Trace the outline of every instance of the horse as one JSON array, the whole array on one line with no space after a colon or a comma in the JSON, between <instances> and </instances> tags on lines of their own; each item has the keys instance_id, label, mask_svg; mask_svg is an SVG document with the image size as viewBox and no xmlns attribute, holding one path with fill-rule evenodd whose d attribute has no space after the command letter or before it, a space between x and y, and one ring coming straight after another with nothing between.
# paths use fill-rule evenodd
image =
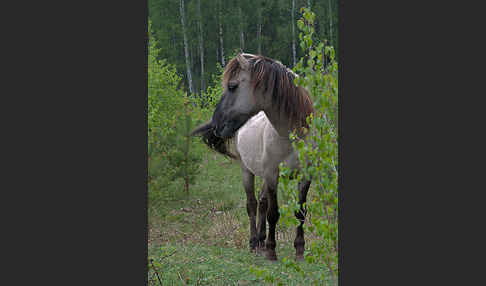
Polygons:
<instances>
[{"instance_id":1,"label":"horse","mask_svg":"<svg viewBox=\"0 0 486 286\"><path fill-rule=\"evenodd\" d=\"M222 83L223 89L222 97L216 106L211 120L194 129L191 134L202 137L203 142L211 148L224 155L240 161L243 185L247 200L246 205L250 223L250 237L249 242L251 251L264 252L266 260L277 261L275 231L279 217L277 193L280 162L294 171L299 171L300 165L297 151L293 149L289 134L294 130L300 138L305 138L308 126L305 117L314 112L312 100L307 90L294 84L294 79L298 76L279 61L259 55L240 53L227 64L224 70ZM306 214L304 206L311 181L304 179L298 183L300 210L294 214L299 221L294 242L296 260L303 260L305 244L303 226ZM263 186L257 202L254 190L254 176L263 177ZM267 238L266 231L266 220L269 226Z\"/></svg>"}]
</instances>

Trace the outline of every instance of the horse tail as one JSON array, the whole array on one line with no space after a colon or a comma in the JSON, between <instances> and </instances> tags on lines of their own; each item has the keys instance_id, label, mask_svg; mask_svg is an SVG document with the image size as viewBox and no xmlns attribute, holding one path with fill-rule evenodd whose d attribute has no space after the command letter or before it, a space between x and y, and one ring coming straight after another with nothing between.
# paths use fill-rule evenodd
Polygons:
<instances>
[{"instance_id":1,"label":"horse tail","mask_svg":"<svg viewBox=\"0 0 486 286\"><path fill-rule=\"evenodd\" d=\"M200 136L205 144L211 149L225 156L227 156L233 159L237 159L237 156L230 151L230 147L233 142L232 138L225 139L218 137L214 134L214 128L211 121L203 124L195 129L191 132L191 136Z\"/></svg>"}]
</instances>

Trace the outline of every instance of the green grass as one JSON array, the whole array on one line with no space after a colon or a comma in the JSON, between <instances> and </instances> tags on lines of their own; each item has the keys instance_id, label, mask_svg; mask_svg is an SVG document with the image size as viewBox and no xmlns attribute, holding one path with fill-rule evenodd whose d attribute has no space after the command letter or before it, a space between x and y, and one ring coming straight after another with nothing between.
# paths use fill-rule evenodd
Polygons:
<instances>
[{"instance_id":1,"label":"green grass","mask_svg":"<svg viewBox=\"0 0 486 286\"><path fill-rule=\"evenodd\" d=\"M263 256L259 256L250 253L245 249L194 244L168 244L160 247L154 247L149 250L149 254L153 259L163 285L269 285L263 278L259 278L250 270L250 266L262 269L265 268L276 277L274 284L280 282L284 285L317 285L311 283L321 275L323 268L317 264L307 264L307 262L300 262L300 266L306 269L306 277L302 277L301 274L279 262L271 262L264 260ZM290 257L294 254L288 247L278 249L280 256ZM150 285L160 285L152 268L149 272Z\"/></svg>"},{"instance_id":2,"label":"green grass","mask_svg":"<svg viewBox=\"0 0 486 286\"><path fill-rule=\"evenodd\" d=\"M293 260L295 251L293 246L294 228L288 229L281 225L277 225L277 262L266 261L263 257L250 252L249 247L249 224L246 209L246 196L242 186L240 166L238 162L232 161L206 149L201 145L198 150L204 151L202 170L194 184L190 186L190 196L185 193L182 181L173 182L166 190L149 194L149 259L152 259L163 285L320 285L315 282L323 273L328 277L325 265L318 263L310 264L305 261L296 263L305 270L305 278L291 267L286 266L282 259ZM150 262L148 275L149 285L161 285ZM255 271L250 271L251 267L255 269L266 269L263 275L257 276ZM256 178L255 190L259 191L262 183L260 179ZM306 235L306 242L309 246L312 238ZM271 275L276 279L272 282L268 279Z\"/></svg>"}]
</instances>

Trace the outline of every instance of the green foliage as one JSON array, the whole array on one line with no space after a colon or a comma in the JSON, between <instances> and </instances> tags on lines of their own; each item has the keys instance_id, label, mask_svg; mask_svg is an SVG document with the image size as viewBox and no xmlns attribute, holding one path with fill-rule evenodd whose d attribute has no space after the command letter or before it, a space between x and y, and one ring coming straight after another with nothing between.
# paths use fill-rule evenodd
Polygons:
<instances>
[{"instance_id":1,"label":"green foliage","mask_svg":"<svg viewBox=\"0 0 486 286\"><path fill-rule=\"evenodd\" d=\"M148 168L149 200L157 193L163 191L172 182L178 178L183 178L186 182L186 187L194 181L194 177L199 170L198 164L201 160L201 155L190 151L190 147L194 139L188 136L192 126L191 107L191 102L179 87L182 79L177 75L175 67L158 58L159 50L156 46L152 31L152 24L149 20L148 86L148 154L149 164Z\"/></svg>"},{"instance_id":2,"label":"green foliage","mask_svg":"<svg viewBox=\"0 0 486 286\"><path fill-rule=\"evenodd\" d=\"M309 263L317 263L322 260L326 265L335 283L337 283L338 269L338 169L338 133L337 126L338 97L337 64L332 46L324 48L323 43L315 44L312 39L315 31L313 25L315 14L306 8L302 8L303 18L298 21L298 27L302 31L299 35L301 47L305 53L296 66L294 72L306 76L296 78L295 83L308 89L313 97L315 112L306 119L309 124L309 134L307 140L313 144L306 144L294 134L290 135L295 149L298 150L302 168L301 172L297 176L297 180L312 178L313 190L317 192L306 205L309 224L304 227L305 231L321 238L321 240L313 241L310 245L310 251L305 259ZM281 218L281 223L287 226L292 225L297 226L298 222L293 213L299 210L297 188L290 181L290 170L282 165L278 189L290 199L280 208ZM330 60L330 64L325 66L323 60L326 55ZM295 268L294 264L287 265Z\"/></svg>"},{"instance_id":3,"label":"green foliage","mask_svg":"<svg viewBox=\"0 0 486 286\"><path fill-rule=\"evenodd\" d=\"M181 79L177 74L174 66L170 65L164 60L158 60L159 49L156 46L156 42L153 38L151 21L149 21L149 29L148 76L148 146L149 157L155 153L159 153L164 151L164 143L161 139L174 133L173 127L175 127L179 113L178 112L184 103L182 94L178 87Z\"/></svg>"},{"instance_id":4,"label":"green foliage","mask_svg":"<svg viewBox=\"0 0 486 286\"><path fill-rule=\"evenodd\" d=\"M219 21L218 17L220 9L223 34L223 45L225 58L235 50L239 50L241 33L243 32L245 52L256 54L258 50L257 32L259 19L257 15L261 14L262 28L262 35L261 54L279 60L288 67L293 66L292 45L292 1L288 0L284 1L252 0L243 1L225 0L200 0L201 7L205 78L205 82L210 81L214 74L219 74L216 64L220 61ZM166 59L175 66L180 75L185 76L186 72L182 30L180 21L179 0L148 0L149 19L153 22L154 39L160 49L158 59ZM192 73L194 89L199 92L201 74L199 48L199 20L197 16L197 0L185 0L186 28L190 57L190 66ZM315 20L315 38L328 39L333 46L337 47L337 22L338 9L337 0L325 1L311 1L312 10L318 15ZM308 5L306 0L295 0L295 8L294 15L298 15L298 8ZM304 55L296 48L297 58ZM182 83L187 86L187 79Z\"/></svg>"},{"instance_id":5,"label":"green foliage","mask_svg":"<svg viewBox=\"0 0 486 286\"><path fill-rule=\"evenodd\" d=\"M210 85L207 86L206 90L199 98L198 104L201 108L202 114L205 118L210 118L210 117L214 111L215 107L219 100L222 95L223 89L221 84L223 72L223 67L217 62L216 67L217 72L214 74L212 76Z\"/></svg>"},{"instance_id":6,"label":"green foliage","mask_svg":"<svg viewBox=\"0 0 486 286\"><path fill-rule=\"evenodd\" d=\"M199 172L199 163L202 159L201 154L195 153L190 149L193 144L195 139L190 134L193 125L191 112L192 114L191 101L185 94L185 100L183 109L186 113L182 116L185 120L175 127L176 132L171 136L167 138L166 145L168 149L168 162L173 168L173 172L167 175L171 180L175 180L178 178L183 178L185 182L186 191L189 192L188 188L190 184L194 183L195 177Z\"/></svg>"},{"instance_id":7,"label":"green foliage","mask_svg":"<svg viewBox=\"0 0 486 286\"><path fill-rule=\"evenodd\" d=\"M194 182L196 175L200 172L199 164L202 159L203 151L199 148L193 148L199 142L198 138L188 136L193 127L209 119L222 93L221 80L223 69L218 63L216 73L212 75L212 82L208 86L206 92L199 96L191 97L184 93L181 87L182 79L177 73L175 66L167 63L165 59L160 59L161 50L157 47L158 43L152 30L152 23L149 19L148 87L148 152L149 164L148 168L149 188L149 203L153 203L161 198L163 192L169 191L169 186L179 178L183 179L186 188Z\"/></svg>"}]
</instances>

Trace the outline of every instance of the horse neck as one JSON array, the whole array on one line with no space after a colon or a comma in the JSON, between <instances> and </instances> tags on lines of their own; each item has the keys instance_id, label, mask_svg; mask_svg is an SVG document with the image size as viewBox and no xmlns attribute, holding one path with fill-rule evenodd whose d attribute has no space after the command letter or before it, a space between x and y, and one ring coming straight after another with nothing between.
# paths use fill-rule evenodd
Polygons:
<instances>
[{"instance_id":1,"label":"horse neck","mask_svg":"<svg viewBox=\"0 0 486 286\"><path fill-rule=\"evenodd\" d=\"M277 132L281 137L289 138L289 134L294 131L295 128L291 128L290 120L288 116L284 114L281 114L278 108L270 105L268 108L263 109L268 119ZM297 128L297 137L306 140L308 134L305 134L301 128Z\"/></svg>"},{"instance_id":2,"label":"horse neck","mask_svg":"<svg viewBox=\"0 0 486 286\"><path fill-rule=\"evenodd\" d=\"M260 106L265 113L267 118L281 137L289 138L289 135L293 130L296 126L293 125L288 114L284 114L280 111L284 108L276 105L272 102L272 97L271 90L261 97L263 99L262 102L259 102ZM297 128L297 134L299 138L303 138L307 135L302 133L304 131L300 128ZM311 107L307 109L312 109Z\"/></svg>"},{"instance_id":3,"label":"horse neck","mask_svg":"<svg viewBox=\"0 0 486 286\"><path fill-rule=\"evenodd\" d=\"M275 106L269 105L269 107L262 110L264 111L266 116L272 125L280 136L288 138L292 130L290 128L290 120L285 116L281 116L280 112Z\"/></svg>"}]
</instances>

